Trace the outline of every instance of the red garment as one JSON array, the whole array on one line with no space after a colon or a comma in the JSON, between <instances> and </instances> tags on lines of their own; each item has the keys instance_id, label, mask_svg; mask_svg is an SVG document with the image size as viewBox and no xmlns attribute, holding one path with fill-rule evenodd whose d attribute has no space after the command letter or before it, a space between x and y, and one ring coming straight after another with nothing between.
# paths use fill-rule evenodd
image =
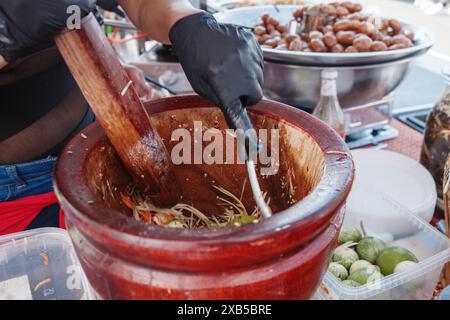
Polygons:
<instances>
[{"instance_id":1,"label":"red garment","mask_svg":"<svg viewBox=\"0 0 450 320\"><path fill-rule=\"evenodd\" d=\"M45 207L52 205L57 203L57 199L53 191L45 194L32 196L13 201L4 202L0 202L0 235L4 235L24 231ZM60 210L60 227L65 228L63 213Z\"/></svg>"}]
</instances>

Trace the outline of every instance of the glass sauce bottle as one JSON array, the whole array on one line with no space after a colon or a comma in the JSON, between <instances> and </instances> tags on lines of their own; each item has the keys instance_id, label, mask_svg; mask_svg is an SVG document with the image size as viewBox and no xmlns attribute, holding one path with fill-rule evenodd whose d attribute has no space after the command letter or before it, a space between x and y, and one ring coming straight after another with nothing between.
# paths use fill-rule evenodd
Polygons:
<instances>
[{"instance_id":1,"label":"glass sauce bottle","mask_svg":"<svg viewBox=\"0 0 450 320\"><path fill-rule=\"evenodd\" d=\"M320 119L326 123L330 126L344 139L345 137L345 117L337 97L337 93L336 80L338 75L336 70L328 69L324 69L321 74L321 93L319 101L317 105L314 110L313 115Z\"/></svg>"},{"instance_id":2,"label":"glass sauce bottle","mask_svg":"<svg viewBox=\"0 0 450 320\"><path fill-rule=\"evenodd\" d=\"M443 196L442 183L446 159L450 151L450 65L443 68L443 75L446 82L446 88L442 97L439 101L433 108L427 118L421 157L421 162L429 171L432 175L436 183L438 196L441 200Z\"/></svg>"}]
</instances>

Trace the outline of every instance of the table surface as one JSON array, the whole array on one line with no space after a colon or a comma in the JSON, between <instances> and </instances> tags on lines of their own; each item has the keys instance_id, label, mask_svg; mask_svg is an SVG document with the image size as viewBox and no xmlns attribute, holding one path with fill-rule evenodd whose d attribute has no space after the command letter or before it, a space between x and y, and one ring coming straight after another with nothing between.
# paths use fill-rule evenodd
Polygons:
<instances>
[{"instance_id":1,"label":"table surface","mask_svg":"<svg viewBox=\"0 0 450 320\"><path fill-rule=\"evenodd\" d=\"M397 138L390 140L386 142L387 146L386 150L394 151L405 155L419 162L423 140L423 135L416 130L395 119L391 120L391 125L399 131L399 135Z\"/></svg>"}]
</instances>

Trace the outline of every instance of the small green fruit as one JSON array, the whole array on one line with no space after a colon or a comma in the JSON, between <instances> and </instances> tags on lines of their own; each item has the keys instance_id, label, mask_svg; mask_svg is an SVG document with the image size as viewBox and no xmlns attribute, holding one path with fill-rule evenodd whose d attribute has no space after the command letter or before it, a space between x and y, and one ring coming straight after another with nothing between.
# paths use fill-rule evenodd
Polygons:
<instances>
[{"instance_id":1,"label":"small green fruit","mask_svg":"<svg viewBox=\"0 0 450 320\"><path fill-rule=\"evenodd\" d=\"M351 274L355 272L360 269L367 268L365 267L374 266L371 263L365 260L358 260L351 265L349 273Z\"/></svg>"},{"instance_id":2,"label":"small green fruit","mask_svg":"<svg viewBox=\"0 0 450 320\"><path fill-rule=\"evenodd\" d=\"M346 268L340 264L339 263L331 262L328 268L328 271L334 275L334 276L340 280L344 280L347 279L348 275L348 272Z\"/></svg>"},{"instance_id":3,"label":"small green fruit","mask_svg":"<svg viewBox=\"0 0 450 320\"><path fill-rule=\"evenodd\" d=\"M386 276L392 274L396 266L401 262L405 261L409 261L418 262L418 260L414 254L410 251L402 247L388 247L383 250L377 258L376 263L380 268L382 274Z\"/></svg>"},{"instance_id":4,"label":"small green fruit","mask_svg":"<svg viewBox=\"0 0 450 320\"><path fill-rule=\"evenodd\" d=\"M381 280L384 276L378 271L377 271L372 274L368 276L366 283L368 284L373 283L376 281Z\"/></svg>"},{"instance_id":5,"label":"small green fruit","mask_svg":"<svg viewBox=\"0 0 450 320\"><path fill-rule=\"evenodd\" d=\"M372 283L383 278L383 275L379 272L378 272L374 266L370 266L365 268L357 270L348 277L348 280L352 280L357 282L361 285Z\"/></svg>"},{"instance_id":6,"label":"small green fruit","mask_svg":"<svg viewBox=\"0 0 450 320\"><path fill-rule=\"evenodd\" d=\"M332 259L333 262L336 262L342 265L348 270L354 262L355 262L359 259L358 254L352 249L348 247L354 244L352 243L346 243L336 248L333 254Z\"/></svg>"},{"instance_id":7,"label":"small green fruit","mask_svg":"<svg viewBox=\"0 0 450 320\"><path fill-rule=\"evenodd\" d=\"M356 250L361 259L366 260L371 263L375 263L376 260L381 251L386 247L385 243L381 240L377 238L373 237L366 237L359 242L356 248Z\"/></svg>"},{"instance_id":8,"label":"small green fruit","mask_svg":"<svg viewBox=\"0 0 450 320\"><path fill-rule=\"evenodd\" d=\"M408 269L418 264L417 263L417 262L406 260L407 261L403 261L397 264L394 269L394 273L398 273Z\"/></svg>"},{"instance_id":9,"label":"small green fruit","mask_svg":"<svg viewBox=\"0 0 450 320\"><path fill-rule=\"evenodd\" d=\"M171 228L186 228L187 226L186 222L181 220L171 220L164 226Z\"/></svg>"},{"instance_id":10,"label":"small green fruit","mask_svg":"<svg viewBox=\"0 0 450 320\"><path fill-rule=\"evenodd\" d=\"M252 215L241 215L243 216L238 216L233 218L228 224L230 226L239 226L247 224L254 223L257 219L258 218Z\"/></svg>"},{"instance_id":11,"label":"small green fruit","mask_svg":"<svg viewBox=\"0 0 450 320\"><path fill-rule=\"evenodd\" d=\"M422 289L426 284L426 277L422 276L411 280L401 286L401 288L412 291ZM417 263L412 261L403 261L399 263L398 263L394 269L394 273L399 273L411 268L417 265Z\"/></svg>"},{"instance_id":12,"label":"small green fruit","mask_svg":"<svg viewBox=\"0 0 450 320\"><path fill-rule=\"evenodd\" d=\"M343 226L345 227L342 227L338 237L338 242L342 244L349 242L359 242L361 239L361 234L359 230L353 227L349 227Z\"/></svg>"}]
</instances>

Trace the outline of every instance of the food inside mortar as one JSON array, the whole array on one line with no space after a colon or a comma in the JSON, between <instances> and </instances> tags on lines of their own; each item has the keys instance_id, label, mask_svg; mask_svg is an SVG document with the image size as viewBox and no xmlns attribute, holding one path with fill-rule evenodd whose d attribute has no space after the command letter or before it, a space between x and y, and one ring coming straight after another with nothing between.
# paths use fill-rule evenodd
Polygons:
<instances>
[{"instance_id":1,"label":"food inside mortar","mask_svg":"<svg viewBox=\"0 0 450 320\"><path fill-rule=\"evenodd\" d=\"M247 173L245 163L187 163L174 166L176 181L181 190L181 196L177 204L170 208L162 208L156 205L152 198L147 196L133 184L117 157L112 147L105 141L92 151L86 166L86 175L89 179L90 188L98 195L105 204L128 216L132 220L151 225L170 228L201 229L227 227L238 227L250 224L255 224L261 221L261 214L255 203ZM265 199L275 214L292 206L307 196L318 183L324 169L324 159L321 149L311 137L295 127L277 120L253 114L252 120L257 130L262 128L269 129L266 154L270 163L263 165L260 160L257 167L259 182L264 193ZM152 116L152 122L171 154L180 141L172 139L172 133L177 129L183 130L188 136L198 131L200 139L213 129L224 140L224 151L231 145L237 152L237 138L230 133L225 120L219 109L198 108L187 112L182 110L165 112ZM204 139L202 143L202 151L205 155L212 142ZM273 174L260 174L264 169L273 168ZM279 134L279 147L271 143L278 140L271 130ZM202 126L196 126L192 118L201 120ZM193 161L194 153L194 141L191 141L191 155Z\"/></svg>"},{"instance_id":2,"label":"food inside mortar","mask_svg":"<svg viewBox=\"0 0 450 320\"><path fill-rule=\"evenodd\" d=\"M362 13L363 8L359 3L345 2L334 2L325 4L302 6L293 12L293 20L297 22L298 27L293 32L289 29L289 25L285 25L268 14L264 14L261 18L261 22L254 27L254 33L257 37L259 44L266 48L282 50L309 52L355 53L362 52L374 52L403 49L413 46L415 36L413 31L405 29L398 20L382 18L374 15Z\"/></svg>"},{"instance_id":3,"label":"food inside mortar","mask_svg":"<svg viewBox=\"0 0 450 320\"><path fill-rule=\"evenodd\" d=\"M133 211L133 216L137 221L141 221L149 224L172 228L184 228L191 229L202 228L233 227L238 227L245 224L254 223L258 223L261 218L261 213L256 206L249 212L242 201L242 194L238 197L222 187L213 186L221 195L217 197L217 201L223 208L222 213L210 216L191 205L183 203L179 203L170 208L162 208L154 205L150 199L146 198L144 194L138 190L135 186L130 185L126 194L121 193L121 199L124 204ZM266 199L266 203L270 204L270 199Z\"/></svg>"}]
</instances>

